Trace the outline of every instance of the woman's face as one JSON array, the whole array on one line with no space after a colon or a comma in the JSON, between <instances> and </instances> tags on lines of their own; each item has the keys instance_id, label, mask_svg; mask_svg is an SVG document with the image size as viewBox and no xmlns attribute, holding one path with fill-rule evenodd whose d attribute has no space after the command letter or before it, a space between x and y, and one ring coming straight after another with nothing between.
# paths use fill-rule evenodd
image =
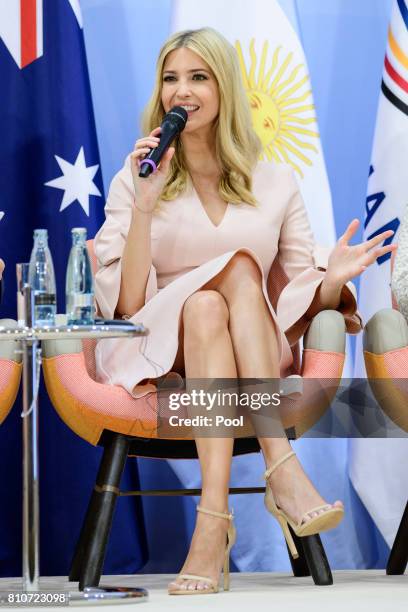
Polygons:
<instances>
[{"instance_id":1,"label":"woman's face","mask_svg":"<svg viewBox=\"0 0 408 612\"><path fill-rule=\"evenodd\" d=\"M163 69L162 90L162 104L166 113L174 106L183 106L188 113L188 120L183 133L188 133L212 126L219 113L219 96L218 85L214 75L207 63L195 53L187 48L181 48L172 51L167 55Z\"/></svg>"}]
</instances>

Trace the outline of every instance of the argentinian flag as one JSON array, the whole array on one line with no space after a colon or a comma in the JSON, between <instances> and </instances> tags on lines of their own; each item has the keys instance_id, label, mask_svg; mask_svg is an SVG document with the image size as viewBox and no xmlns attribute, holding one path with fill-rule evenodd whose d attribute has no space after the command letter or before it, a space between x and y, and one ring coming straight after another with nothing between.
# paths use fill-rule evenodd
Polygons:
<instances>
[{"instance_id":1,"label":"argentinian flag","mask_svg":"<svg viewBox=\"0 0 408 612\"><path fill-rule=\"evenodd\" d=\"M302 193L316 240L320 244L331 247L335 242L335 230L331 196L320 138L307 64L299 37L294 0L253 0L250 4L245 0L221 3L217 0L206 0L197 11L196 3L186 0L173 0L172 32L209 26L221 32L237 50L243 79L251 109L253 124L263 144L263 159L275 163L285 162L292 165ZM232 551L233 561L241 571L268 571L290 567L282 533L277 523L264 509L262 495L240 495L231 497L230 504L234 507L239 538ZM328 500L344 499L347 505L348 478L346 468L346 440L316 440L297 441L294 446L305 469ZM354 534L349 540L344 535L352 532L351 513L340 527L324 537L334 566L353 567ZM231 487L262 486L263 460L259 453L233 459ZM184 486L191 488L201 487L198 462L168 461Z\"/></svg>"},{"instance_id":2,"label":"argentinian flag","mask_svg":"<svg viewBox=\"0 0 408 612\"><path fill-rule=\"evenodd\" d=\"M217 0L208 0L197 10L196 4L188 0L173 0L172 31L212 27L222 33L236 49L239 57L242 76L250 105L254 127L263 145L263 158L273 162L285 162L291 164L296 174L316 240L320 245L331 246L335 241L335 230L330 190L321 145L309 74L302 46L295 30L297 23L293 0L284 0L282 4L294 23L294 28L277 0L257 0L249 5L246 0L237 0L221 3Z\"/></svg>"}]
</instances>

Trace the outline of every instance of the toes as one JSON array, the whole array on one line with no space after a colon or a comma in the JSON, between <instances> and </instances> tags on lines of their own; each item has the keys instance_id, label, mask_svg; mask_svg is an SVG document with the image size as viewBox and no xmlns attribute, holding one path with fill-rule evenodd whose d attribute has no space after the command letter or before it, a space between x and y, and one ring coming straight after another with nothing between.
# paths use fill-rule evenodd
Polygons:
<instances>
[{"instance_id":1,"label":"toes","mask_svg":"<svg viewBox=\"0 0 408 612\"><path fill-rule=\"evenodd\" d=\"M174 590L175 589L179 587L180 585L180 583L175 582L177 581L173 581L168 584L168 589Z\"/></svg>"},{"instance_id":2,"label":"toes","mask_svg":"<svg viewBox=\"0 0 408 612\"><path fill-rule=\"evenodd\" d=\"M177 589L193 591L195 590L202 591L207 590L211 587L207 582L199 581L200 582L184 579L183 582L174 582L169 584L175 587L169 590L179 590Z\"/></svg>"},{"instance_id":3,"label":"toes","mask_svg":"<svg viewBox=\"0 0 408 612\"><path fill-rule=\"evenodd\" d=\"M186 580L184 580L181 582L176 580L168 584L168 590L172 591L179 590L186 590L187 588L187 584L188 584Z\"/></svg>"},{"instance_id":4,"label":"toes","mask_svg":"<svg viewBox=\"0 0 408 612\"><path fill-rule=\"evenodd\" d=\"M187 589L191 591L197 590L196 589L197 583L195 582L189 582L187 586Z\"/></svg>"}]
</instances>

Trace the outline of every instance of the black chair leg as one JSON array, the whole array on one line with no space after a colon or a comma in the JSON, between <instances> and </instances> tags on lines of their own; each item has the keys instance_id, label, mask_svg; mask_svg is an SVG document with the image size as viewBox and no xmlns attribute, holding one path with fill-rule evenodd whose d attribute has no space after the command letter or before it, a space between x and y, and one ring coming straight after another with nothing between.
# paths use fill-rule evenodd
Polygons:
<instances>
[{"instance_id":1,"label":"black chair leg","mask_svg":"<svg viewBox=\"0 0 408 612\"><path fill-rule=\"evenodd\" d=\"M69 577L69 581L79 582L81 574L81 570L83 563L83 554L88 542L94 531L94 521L99 503L100 494L93 490L86 513L75 549L71 565Z\"/></svg>"},{"instance_id":2,"label":"black chair leg","mask_svg":"<svg viewBox=\"0 0 408 612\"><path fill-rule=\"evenodd\" d=\"M408 503L407 503L396 537L393 544L386 568L386 575L403 575L408 563Z\"/></svg>"},{"instance_id":3,"label":"black chair leg","mask_svg":"<svg viewBox=\"0 0 408 612\"><path fill-rule=\"evenodd\" d=\"M117 497L119 493L120 482L127 458L130 443L128 437L118 434L113 434L108 443L106 444L98 474L79 539L77 544L70 572L70 580L79 580L79 591L89 586L98 586L102 570Z\"/></svg>"},{"instance_id":4,"label":"black chair leg","mask_svg":"<svg viewBox=\"0 0 408 612\"><path fill-rule=\"evenodd\" d=\"M322 543L319 534L315 535L308 536L301 538L306 561L315 584L321 586L334 584L330 566Z\"/></svg>"},{"instance_id":5,"label":"black chair leg","mask_svg":"<svg viewBox=\"0 0 408 612\"><path fill-rule=\"evenodd\" d=\"M297 537L289 526L294 541L299 554L299 559L293 559L289 553L292 569L295 577L312 576L314 583L319 586L329 585L333 584L333 579L330 566L322 543L319 535L306 536L301 538Z\"/></svg>"}]
</instances>

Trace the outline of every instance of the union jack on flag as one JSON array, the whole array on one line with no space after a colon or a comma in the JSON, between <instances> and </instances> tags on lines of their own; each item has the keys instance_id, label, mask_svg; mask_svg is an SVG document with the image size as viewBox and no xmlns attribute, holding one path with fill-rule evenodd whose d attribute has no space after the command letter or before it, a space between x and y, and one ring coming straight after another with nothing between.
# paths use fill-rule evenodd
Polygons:
<instances>
[{"instance_id":1,"label":"union jack on flag","mask_svg":"<svg viewBox=\"0 0 408 612\"><path fill-rule=\"evenodd\" d=\"M0 37L19 68L23 68L43 55L43 0L9 0L0 4Z\"/></svg>"}]
</instances>

